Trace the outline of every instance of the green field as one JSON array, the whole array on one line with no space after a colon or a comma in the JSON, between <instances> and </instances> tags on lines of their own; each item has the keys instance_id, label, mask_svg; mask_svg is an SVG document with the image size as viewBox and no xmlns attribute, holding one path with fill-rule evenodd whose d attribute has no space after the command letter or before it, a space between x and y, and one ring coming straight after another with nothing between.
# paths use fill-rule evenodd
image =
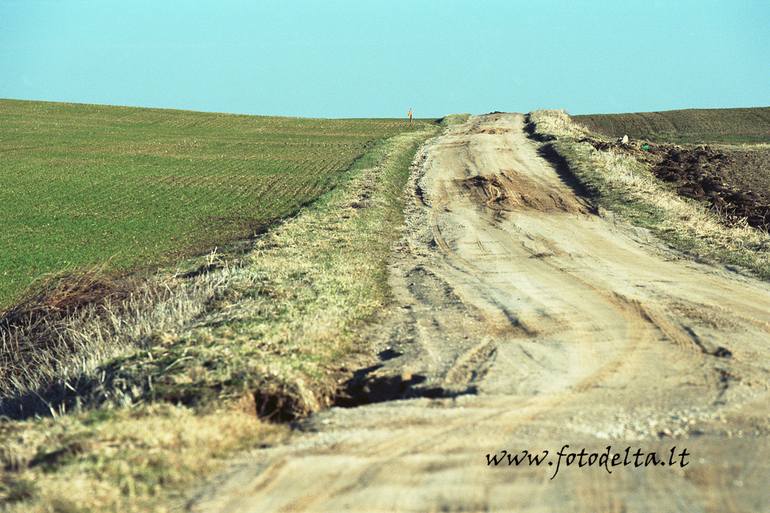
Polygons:
<instances>
[{"instance_id":1,"label":"green field","mask_svg":"<svg viewBox=\"0 0 770 513\"><path fill-rule=\"evenodd\" d=\"M156 266L250 234L277 218L283 217L336 185L346 169L375 141L405 130L405 123L399 119L337 120L247 116L154 109L0 100L0 217L4 223L0 236L0 310L15 301L31 283L43 276L107 263L114 270Z\"/></svg>"},{"instance_id":2,"label":"green field","mask_svg":"<svg viewBox=\"0 0 770 513\"><path fill-rule=\"evenodd\" d=\"M715 143L770 143L770 106L756 108L710 109L695 109L619 114L601 114L572 116L574 120L594 131L610 137L621 137L626 133L633 139L646 139L652 141L692 144Z\"/></svg>"}]
</instances>

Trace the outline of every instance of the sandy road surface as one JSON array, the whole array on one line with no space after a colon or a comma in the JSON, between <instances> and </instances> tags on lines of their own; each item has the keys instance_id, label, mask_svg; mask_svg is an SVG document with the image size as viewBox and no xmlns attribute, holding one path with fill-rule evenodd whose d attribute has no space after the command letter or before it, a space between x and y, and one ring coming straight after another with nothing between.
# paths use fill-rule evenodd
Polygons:
<instances>
[{"instance_id":1,"label":"sandy road surface","mask_svg":"<svg viewBox=\"0 0 770 513\"><path fill-rule=\"evenodd\" d=\"M392 314L376 330L383 362L361 372L353 393L371 403L351 408L334 408L312 418L287 446L261 451L248 457L199 496L190 508L203 512L425 512L429 511L592 512L770 512L769 374L770 361L770 286L675 257L642 232L597 216L538 151L538 144L524 136L522 116L498 114L472 118L429 143L423 150L411 187L415 197L407 212L409 230L390 273L396 299ZM628 447L669 455L670 447L687 448L689 466L609 467L561 466L554 480L555 454L566 443L575 451L623 451ZM549 450L553 466L487 466L486 454Z\"/></svg>"}]
</instances>

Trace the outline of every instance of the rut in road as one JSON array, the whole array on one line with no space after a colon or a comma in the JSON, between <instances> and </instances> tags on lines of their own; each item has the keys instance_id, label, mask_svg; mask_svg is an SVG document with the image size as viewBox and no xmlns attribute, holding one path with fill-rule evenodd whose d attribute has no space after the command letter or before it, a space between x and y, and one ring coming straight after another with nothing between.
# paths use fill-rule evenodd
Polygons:
<instances>
[{"instance_id":1,"label":"rut in road","mask_svg":"<svg viewBox=\"0 0 770 513\"><path fill-rule=\"evenodd\" d=\"M521 114L495 114L471 118L428 143L418 155L411 182L406 235L395 253L390 275L395 305L376 331L383 361L361 373L355 385L369 404L328 410L310 419L288 445L252 453L196 499L190 510L202 512L356 511L379 512L424 511L733 512L763 511L770 503L768 373L770 326L770 287L763 283L684 259L661 246L645 232L597 216L589 203L573 191L570 180L540 156L540 145L526 137ZM602 452L608 444L620 452L627 446L667 454L670 446L687 447L692 459L688 468L616 468L610 476L601 467L566 468L553 480L547 466L487 466L486 453L557 450L563 445Z\"/></svg>"}]
</instances>

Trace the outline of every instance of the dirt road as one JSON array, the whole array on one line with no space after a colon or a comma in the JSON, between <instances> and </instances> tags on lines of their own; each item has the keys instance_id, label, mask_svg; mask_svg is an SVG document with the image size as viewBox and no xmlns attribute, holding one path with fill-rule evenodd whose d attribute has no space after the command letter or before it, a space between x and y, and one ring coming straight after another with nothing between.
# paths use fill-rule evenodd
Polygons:
<instances>
[{"instance_id":1,"label":"dirt road","mask_svg":"<svg viewBox=\"0 0 770 513\"><path fill-rule=\"evenodd\" d=\"M470 119L429 143L423 150L412 179L413 203L407 211L408 232L390 271L396 305L376 331L382 363L360 371L350 386L352 408L337 407L311 418L289 445L253 453L201 494L190 508L197 512L427 512L431 511L572 512L770 512L770 420L770 286L677 257L641 231L596 215L560 172L538 155L538 143L526 138L522 115L494 114ZM554 453L567 444L567 452L614 452L657 451L666 461L645 467L567 464ZM487 465L487 455L550 450L542 465ZM688 453L669 466L671 448Z\"/></svg>"}]
</instances>

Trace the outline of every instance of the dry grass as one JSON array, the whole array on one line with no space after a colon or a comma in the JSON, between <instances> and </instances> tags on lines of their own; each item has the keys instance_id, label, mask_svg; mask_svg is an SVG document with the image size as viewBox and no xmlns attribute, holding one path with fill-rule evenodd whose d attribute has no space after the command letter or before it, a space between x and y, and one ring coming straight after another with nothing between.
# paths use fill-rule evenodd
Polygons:
<instances>
[{"instance_id":1,"label":"dry grass","mask_svg":"<svg viewBox=\"0 0 770 513\"><path fill-rule=\"evenodd\" d=\"M227 410L205 415L197 415L188 408L165 405L156 405L138 409L75 415L43 420L0 424L0 498L0 508L9 513L94 512L128 512L169 511L169 507L184 498L179 492L225 465L226 457L239 450L276 443L285 437L288 431L286 427L257 422L251 414L236 410Z\"/></svg>"},{"instance_id":2,"label":"dry grass","mask_svg":"<svg viewBox=\"0 0 770 513\"><path fill-rule=\"evenodd\" d=\"M586 142L579 142L580 138L591 135L587 129L577 124L563 111L536 111L529 116L538 134L557 138L550 144L568 163L572 171L601 206L636 224L649 229L676 249L706 261L739 266L765 279L770 279L770 236L743 223L726 227L715 214L708 211L704 205L681 197L661 184L652 174L648 164L640 162L630 155L613 150L601 151Z\"/></svg>"},{"instance_id":3,"label":"dry grass","mask_svg":"<svg viewBox=\"0 0 770 513\"><path fill-rule=\"evenodd\" d=\"M32 295L0 319L0 412L7 415L25 415L31 413L43 413L54 406L43 401L48 385L59 384L54 388L74 390L82 379L107 359L125 352L153 345L159 333L173 333L183 328L207 309L209 303L222 288L221 276L204 273L192 279L176 274L161 273L149 280L113 280L97 270L55 281L42 291ZM20 406L30 406L30 412L19 411ZM21 398L19 404L12 404L12 398ZM112 293L105 293L104 288L110 288Z\"/></svg>"},{"instance_id":4,"label":"dry grass","mask_svg":"<svg viewBox=\"0 0 770 513\"><path fill-rule=\"evenodd\" d=\"M459 113L455 114L450 114L443 117L438 120L440 125L445 127L464 123L469 119L470 115L469 113Z\"/></svg>"}]
</instances>

